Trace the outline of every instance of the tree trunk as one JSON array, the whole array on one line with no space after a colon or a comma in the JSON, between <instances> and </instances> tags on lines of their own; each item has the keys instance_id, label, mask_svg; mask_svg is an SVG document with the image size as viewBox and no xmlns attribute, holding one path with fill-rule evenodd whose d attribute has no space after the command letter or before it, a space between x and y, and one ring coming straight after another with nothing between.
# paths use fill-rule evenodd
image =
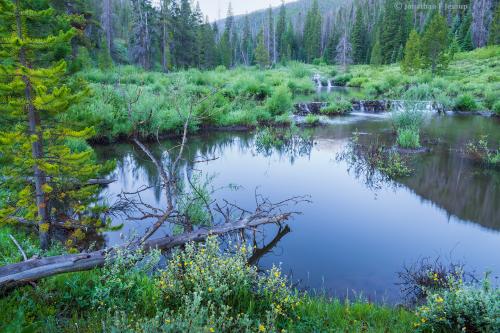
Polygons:
<instances>
[{"instance_id":1,"label":"tree trunk","mask_svg":"<svg viewBox=\"0 0 500 333\"><path fill-rule=\"evenodd\" d=\"M25 85L26 108L28 113L28 118L29 134L37 136L37 140L32 143L32 157L34 160L33 172L34 176L35 194L36 202L38 213L38 221L40 244L42 250L48 249L50 244L50 222L48 214L46 196L43 190L43 186L46 181L45 173L38 167L38 161L43 158L43 140L40 117L38 112L33 105L33 90L31 82L28 76L23 75L22 79ZM23 36L19 0L16 0L16 23L18 38L22 40ZM21 47L19 55L20 64L24 67L29 68L26 57L25 47Z\"/></svg>"},{"instance_id":2,"label":"tree trunk","mask_svg":"<svg viewBox=\"0 0 500 333\"><path fill-rule=\"evenodd\" d=\"M112 248L88 253L63 255L43 258L36 258L21 262L0 267L0 291L4 291L43 278L65 273L81 271L102 267L106 260L113 260L117 248ZM252 229L265 224L278 224L288 220L291 215L290 213L286 213L268 217L258 218L245 218L233 223L226 223L215 227L211 229L202 229L176 236L169 236L157 239L146 241L143 245L145 250L157 249L166 250L191 242L196 242L205 240L208 236L225 234L239 230Z\"/></svg>"}]
</instances>

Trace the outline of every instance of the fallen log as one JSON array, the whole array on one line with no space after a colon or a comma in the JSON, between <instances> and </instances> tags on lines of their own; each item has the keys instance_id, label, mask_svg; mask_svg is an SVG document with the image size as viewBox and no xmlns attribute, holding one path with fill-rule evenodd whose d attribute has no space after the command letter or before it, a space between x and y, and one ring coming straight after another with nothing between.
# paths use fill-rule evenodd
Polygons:
<instances>
[{"instance_id":1,"label":"fallen log","mask_svg":"<svg viewBox=\"0 0 500 333\"><path fill-rule=\"evenodd\" d=\"M25 261L0 267L0 291L5 291L18 286L23 285L44 278L64 273L83 271L92 269L102 267L107 259L112 261L118 248L125 248L129 243L116 248L112 248L88 253L72 254L40 258L35 258ZM259 218L244 218L232 223L227 223L216 226L211 229L200 229L187 233L176 236L170 236L146 241L143 245L145 250L157 249L166 250L191 242L196 242L201 241L212 235L220 235L235 231L246 229L252 229L265 224L279 224L289 219L292 213L285 213L272 216Z\"/></svg>"}]
</instances>

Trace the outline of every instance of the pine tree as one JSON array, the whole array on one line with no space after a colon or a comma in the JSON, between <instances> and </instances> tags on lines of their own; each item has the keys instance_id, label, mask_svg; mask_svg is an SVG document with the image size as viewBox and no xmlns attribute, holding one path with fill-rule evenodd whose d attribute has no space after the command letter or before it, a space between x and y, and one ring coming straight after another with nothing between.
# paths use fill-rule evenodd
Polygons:
<instances>
[{"instance_id":1,"label":"pine tree","mask_svg":"<svg viewBox=\"0 0 500 333\"><path fill-rule=\"evenodd\" d=\"M229 4L226 21L225 22L225 27L224 31L220 40L219 47L220 63L228 68L232 66L233 58L232 60L233 51L231 43L231 39L233 30L234 20L231 3Z\"/></svg>"},{"instance_id":2,"label":"pine tree","mask_svg":"<svg viewBox=\"0 0 500 333\"><path fill-rule=\"evenodd\" d=\"M286 21L286 8L283 0L282 2L279 13L278 21L276 29L277 54L280 61L287 60L288 58L288 47L286 37L287 22Z\"/></svg>"},{"instance_id":3,"label":"pine tree","mask_svg":"<svg viewBox=\"0 0 500 333\"><path fill-rule=\"evenodd\" d=\"M322 20L321 15L319 11L318 1L314 0L311 8L307 14L303 37L304 41L303 45L304 45L306 60L307 62L311 62L315 59L321 57L321 44L322 24Z\"/></svg>"},{"instance_id":4,"label":"pine tree","mask_svg":"<svg viewBox=\"0 0 500 333\"><path fill-rule=\"evenodd\" d=\"M445 70L449 62L449 58L446 52L448 48L448 27L444 18L436 12L423 34L422 39L423 60L424 64L430 67L433 74L439 71Z\"/></svg>"},{"instance_id":5,"label":"pine tree","mask_svg":"<svg viewBox=\"0 0 500 333\"><path fill-rule=\"evenodd\" d=\"M51 51L62 45L69 45L75 34L74 28L60 32L56 35L48 35L41 37L40 32L51 31L53 12L52 8L41 9L31 7L31 1L20 1L0 0L0 18L5 24L1 30L0 52L5 60L0 66L0 98L8 103L2 104L1 117L10 121L11 125L0 133L0 156L7 161L2 171L4 178L1 185L11 193L0 211L0 221L15 221L23 220L37 223L41 249L47 249L50 244L50 236L55 223L68 225L93 226L98 222L96 214L99 206L93 205L97 200L97 187L84 185L101 170L94 162L92 149L77 151L68 148L67 141L85 138L92 134L92 129L74 130L65 126L62 116L70 105L82 97L86 90L79 84L80 93L74 93L70 87L65 84L66 64L63 60L57 60ZM52 54L51 66L44 68L36 56L43 53L46 57ZM83 234L82 228L77 228L67 242L79 239Z\"/></svg>"},{"instance_id":6,"label":"pine tree","mask_svg":"<svg viewBox=\"0 0 500 333\"><path fill-rule=\"evenodd\" d=\"M360 64L365 62L366 56L366 48L367 40L366 31L364 26L362 13L361 11L361 7L358 6L356 10L356 16L351 38L352 42L353 56L353 60L355 64Z\"/></svg>"},{"instance_id":7,"label":"pine tree","mask_svg":"<svg viewBox=\"0 0 500 333\"><path fill-rule=\"evenodd\" d=\"M388 64L396 61L400 45L404 45L402 34L403 18L406 17L402 11L397 7L397 2L394 0L386 0L385 4L383 20L381 25L380 42L382 58L384 63Z\"/></svg>"},{"instance_id":8,"label":"pine tree","mask_svg":"<svg viewBox=\"0 0 500 333\"><path fill-rule=\"evenodd\" d=\"M498 4L497 4L493 19L492 20L489 31L489 39L488 44L491 45L496 45L500 44L500 3Z\"/></svg>"},{"instance_id":9,"label":"pine tree","mask_svg":"<svg viewBox=\"0 0 500 333\"><path fill-rule=\"evenodd\" d=\"M276 61L276 48L275 27L273 11L271 6L269 6L268 10L267 21L268 19L267 40L267 47L269 55L269 59L274 65Z\"/></svg>"},{"instance_id":10,"label":"pine tree","mask_svg":"<svg viewBox=\"0 0 500 333\"><path fill-rule=\"evenodd\" d=\"M249 19L247 14L244 19L244 23L242 39L241 47L243 58L243 63L248 66L249 65L253 62L253 46L252 37L251 33Z\"/></svg>"},{"instance_id":11,"label":"pine tree","mask_svg":"<svg viewBox=\"0 0 500 333\"><path fill-rule=\"evenodd\" d=\"M414 30L412 30L409 37L404 50L404 57L401 63L401 67L404 73L414 73L422 68L421 42L419 34Z\"/></svg>"},{"instance_id":12,"label":"pine tree","mask_svg":"<svg viewBox=\"0 0 500 333\"><path fill-rule=\"evenodd\" d=\"M255 60L258 65L262 68L264 68L269 65L269 54L267 50L265 41L264 30L265 29L261 28L257 36L257 43L256 48L254 53L255 55Z\"/></svg>"},{"instance_id":13,"label":"pine tree","mask_svg":"<svg viewBox=\"0 0 500 333\"><path fill-rule=\"evenodd\" d=\"M376 40L371 52L370 60L370 64L375 65L382 65L383 63L382 51L379 38L377 36Z\"/></svg>"}]
</instances>

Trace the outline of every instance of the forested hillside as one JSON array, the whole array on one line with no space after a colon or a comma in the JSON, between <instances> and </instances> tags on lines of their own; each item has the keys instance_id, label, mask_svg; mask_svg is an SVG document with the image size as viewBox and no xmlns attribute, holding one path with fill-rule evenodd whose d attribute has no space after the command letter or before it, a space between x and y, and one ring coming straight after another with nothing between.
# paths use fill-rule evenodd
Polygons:
<instances>
[{"instance_id":1,"label":"forested hillside","mask_svg":"<svg viewBox=\"0 0 500 333\"><path fill-rule=\"evenodd\" d=\"M435 0L419 3L409 0L359 0L353 1L303 0L241 16L234 17L229 6L227 19L215 23L209 22L197 6L188 0L164 0L158 1L140 0L66 1L50 0L60 12L82 14L84 18L76 27L80 30L79 39L72 43L71 57L76 60L74 66L81 67L99 59L99 66L104 67L115 64L136 64L144 68L167 71L189 67L213 68L219 65L230 67L259 63L264 66L288 60L296 60L308 62L370 64L387 64L403 60L404 50L412 30L421 37L426 34L433 35L438 31L429 32L429 28L438 29L444 37L438 42L447 50L446 54L463 51L498 43L500 12L497 0L461 0L445 1ZM436 14L443 18L443 25L433 26L429 23Z\"/></svg>"}]
</instances>

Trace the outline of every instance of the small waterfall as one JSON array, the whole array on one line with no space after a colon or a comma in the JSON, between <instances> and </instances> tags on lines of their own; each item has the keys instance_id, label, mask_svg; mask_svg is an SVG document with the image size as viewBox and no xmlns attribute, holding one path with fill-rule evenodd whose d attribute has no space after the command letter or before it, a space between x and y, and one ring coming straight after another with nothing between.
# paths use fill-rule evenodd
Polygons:
<instances>
[{"instance_id":1,"label":"small waterfall","mask_svg":"<svg viewBox=\"0 0 500 333\"><path fill-rule=\"evenodd\" d=\"M310 114L311 113L311 109L310 111L308 103L304 103L306 114Z\"/></svg>"},{"instance_id":2,"label":"small waterfall","mask_svg":"<svg viewBox=\"0 0 500 333\"><path fill-rule=\"evenodd\" d=\"M364 113L365 111L364 101L360 101L360 112Z\"/></svg>"}]
</instances>

